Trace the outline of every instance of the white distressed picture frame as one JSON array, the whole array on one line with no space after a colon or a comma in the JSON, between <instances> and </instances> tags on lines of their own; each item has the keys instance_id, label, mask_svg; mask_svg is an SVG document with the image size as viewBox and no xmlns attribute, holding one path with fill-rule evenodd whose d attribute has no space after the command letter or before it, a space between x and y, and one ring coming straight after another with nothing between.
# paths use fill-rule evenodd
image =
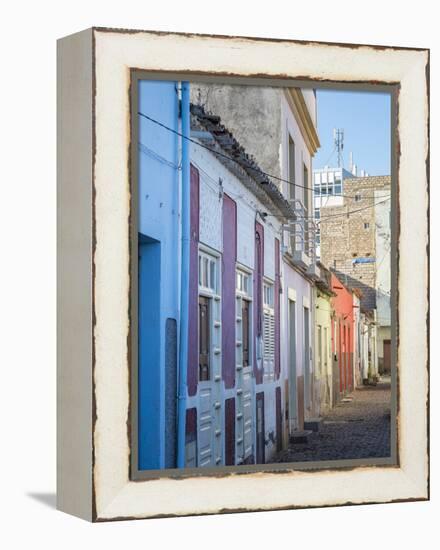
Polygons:
<instances>
[{"instance_id":1,"label":"white distressed picture frame","mask_svg":"<svg viewBox=\"0 0 440 550\"><path fill-rule=\"evenodd\" d=\"M58 495L58 509L91 521L294 508L428 499L429 493L428 416L429 392L428 365L428 305L429 51L412 49L259 39L116 30L95 28L61 39L58 45ZM397 138L397 167L398 189L396 201L398 259L397 413L398 465L304 471L291 469L216 476L202 475L180 479L169 477L134 481L130 479L130 170L130 77L132 69L161 73L247 77L252 78L314 80L318 82L391 83L398 86Z\"/></svg>"}]
</instances>

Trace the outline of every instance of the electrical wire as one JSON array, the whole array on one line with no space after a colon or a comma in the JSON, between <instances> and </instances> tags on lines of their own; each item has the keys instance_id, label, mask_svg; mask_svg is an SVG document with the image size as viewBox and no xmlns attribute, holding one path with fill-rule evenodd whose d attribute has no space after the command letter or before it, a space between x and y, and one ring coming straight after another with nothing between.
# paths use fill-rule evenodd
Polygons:
<instances>
[{"instance_id":1,"label":"electrical wire","mask_svg":"<svg viewBox=\"0 0 440 550\"><path fill-rule=\"evenodd\" d=\"M375 206L386 202L392 198L388 196L388 198L368 206L359 209L338 214L334 214L322 217L322 216L318 219L314 216L296 216L301 220L315 220L318 225L320 224L321 220L324 220L332 218L345 217L349 216L352 214L375 207ZM267 216L276 216L271 214Z\"/></svg>"},{"instance_id":2,"label":"electrical wire","mask_svg":"<svg viewBox=\"0 0 440 550\"><path fill-rule=\"evenodd\" d=\"M376 273L380 267L385 259L389 254L391 249L391 244L389 244L389 245L385 251L382 257L379 262L376 263Z\"/></svg>"},{"instance_id":3,"label":"electrical wire","mask_svg":"<svg viewBox=\"0 0 440 550\"><path fill-rule=\"evenodd\" d=\"M328 164L330 160L333 156L336 150L336 145L335 145L330 155L324 165L327 165Z\"/></svg>"},{"instance_id":4,"label":"electrical wire","mask_svg":"<svg viewBox=\"0 0 440 550\"><path fill-rule=\"evenodd\" d=\"M181 170L182 168L180 164L176 164L162 156L158 153L145 145L139 141L138 146L139 150L148 156L169 167L176 170Z\"/></svg>"},{"instance_id":5,"label":"electrical wire","mask_svg":"<svg viewBox=\"0 0 440 550\"><path fill-rule=\"evenodd\" d=\"M335 214L322 217L316 222L319 223L323 220L330 219L330 218L343 217L349 216L352 214L360 212L376 206L377 205L382 204L390 200L392 198L390 197L387 198L374 204L355 210L351 211L349 211L339 214Z\"/></svg>"},{"instance_id":6,"label":"electrical wire","mask_svg":"<svg viewBox=\"0 0 440 550\"><path fill-rule=\"evenodd\" d=\"M180 132L149 116L139 111L138 115L148 120L182 138L187 140L192 143L209 151L216 155L241 165L239 160L229 156L195 140L190 137L184 135ZM249 166L246 170L251 170L267 177L273 179L304 189L314 191L314 187L305 186L280 177L263 171L259 168L254 168ZM339 196L349 198L356 198L356 195L334 194L331 196Z\"/></svg>"}]
</instances>

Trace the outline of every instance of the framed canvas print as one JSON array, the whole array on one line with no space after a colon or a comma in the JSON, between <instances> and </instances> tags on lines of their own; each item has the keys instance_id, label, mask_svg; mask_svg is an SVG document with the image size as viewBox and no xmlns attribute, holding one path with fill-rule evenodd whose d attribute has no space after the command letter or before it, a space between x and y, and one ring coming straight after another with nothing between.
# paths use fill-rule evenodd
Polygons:
<instances>
[{"instance_id":1,"label":"framed canvas print","mask_svg":"<svg viewBox=\"0 0 440 550\"><path fill-rule=\"evenodd\" d=\"M58 41L58 509L91 521L101 521L429 499L428 407L429 403L428 312L429 50L417 49L93 28Z\"/></svg>"}]
</instances>

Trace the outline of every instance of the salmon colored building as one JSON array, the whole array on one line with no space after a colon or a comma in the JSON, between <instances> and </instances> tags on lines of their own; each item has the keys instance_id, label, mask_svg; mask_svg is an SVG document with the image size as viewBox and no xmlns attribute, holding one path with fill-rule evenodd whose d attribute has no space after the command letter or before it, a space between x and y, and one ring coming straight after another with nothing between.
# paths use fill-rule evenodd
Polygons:
<instances>
[{"instance_id":1,"label":"salmon colored building","mask_svg":"<svg viewBox=\"0 0 440 550\"><path fill-rule=\"evenodd\" d=\"M336 294L332 299L333 316L332 329L332 348L334 365L333 380L334 397L338 400L346 393L353 390L353 371L354 349L354 340L355 326L353 311L353 296L352 291L348 288L332 273L331 278L331 290Z\"/></svg>"}]
</instances>

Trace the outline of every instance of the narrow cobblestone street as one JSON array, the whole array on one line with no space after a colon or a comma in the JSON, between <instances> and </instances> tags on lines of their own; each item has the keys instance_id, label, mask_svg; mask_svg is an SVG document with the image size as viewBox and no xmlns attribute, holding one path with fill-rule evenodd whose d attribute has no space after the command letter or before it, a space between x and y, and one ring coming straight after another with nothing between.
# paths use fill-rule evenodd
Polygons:
<instances>
[{"instance_id":1,"label":"narrow cobblestone street","mask_svg":"<svg viewBox=\"0 0 440 550\"><path fill-rule=\"evenodd\" d=\"M289 448L279 454L277 462L297 462L386 457L390 455L390 378L383 377L377 386L367 386L357 389L347 396L348 400L339 404L324 417L320 431L312 434L309 444L291 444Z\"/></svg>"}]
</instances>

